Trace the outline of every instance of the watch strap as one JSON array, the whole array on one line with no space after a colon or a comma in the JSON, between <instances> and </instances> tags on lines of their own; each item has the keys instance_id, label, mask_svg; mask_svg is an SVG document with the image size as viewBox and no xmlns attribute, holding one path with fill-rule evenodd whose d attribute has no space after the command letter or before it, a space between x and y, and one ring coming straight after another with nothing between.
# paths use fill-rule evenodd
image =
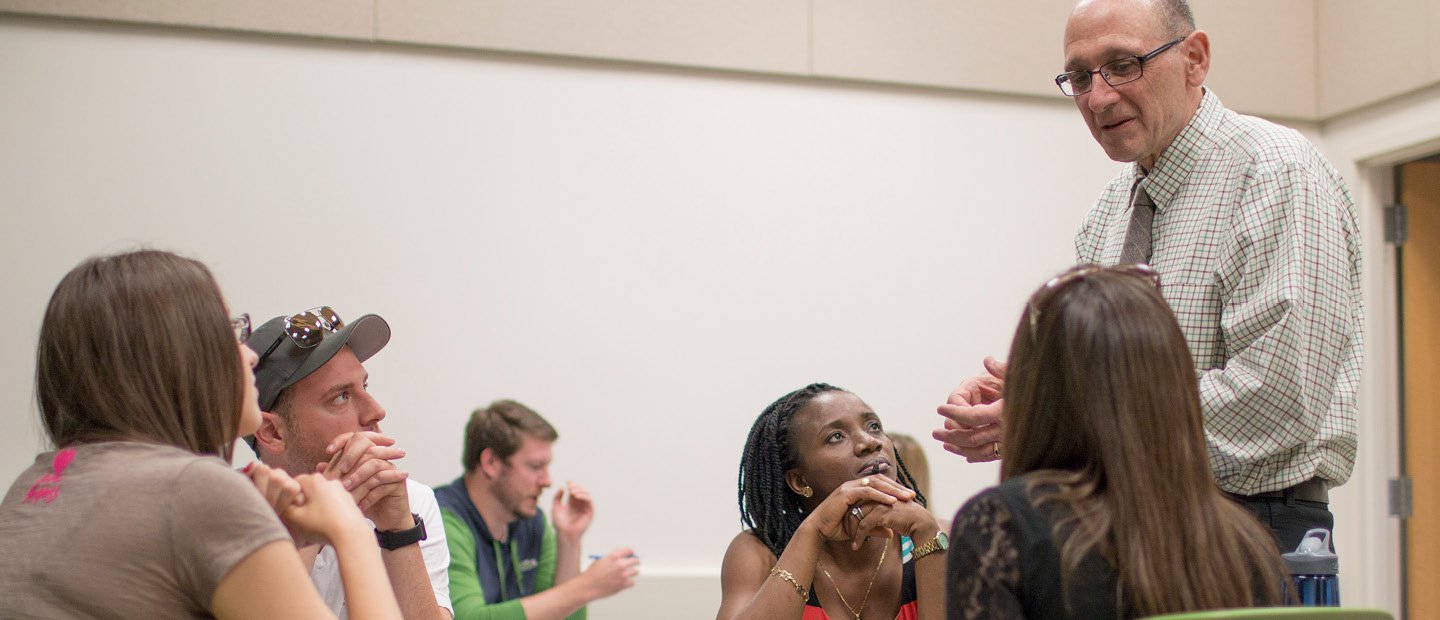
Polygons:
<instances>
[{"instance_id":1,"label":"watch strap","mask_svg":"<svg viewBox=\"0 0 1440 620\"><path fill-rule=\"evenodd\" d=\"M948 549L948 536L943 530L939 530L934 538L927 542L914 548L912 552L912 559L917 560L929 554Z\"/></svg>"},{"instance_id":2,"label":"watch strap","mask_svg":"<svg viewBox=\"0 0 1440 620\"><path fill-rule=\"evenodd\" d=\"M415 523L413 527L407 529L395 531L387 531L375 530L378 544L384 550L395 550L428 539L424 521L418 514L412 513L412 517Z\"/></svg>"}]
</instances>

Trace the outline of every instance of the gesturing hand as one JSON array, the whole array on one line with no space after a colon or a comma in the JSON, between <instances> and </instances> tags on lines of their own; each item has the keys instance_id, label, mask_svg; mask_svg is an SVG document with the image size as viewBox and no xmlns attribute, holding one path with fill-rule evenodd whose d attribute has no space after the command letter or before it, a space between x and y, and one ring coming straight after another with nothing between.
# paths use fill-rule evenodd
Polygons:
<instances>
[{"instance_id":1,"label":"gesturing hand","mask_svg":"<svg viewBox=\"0 0 1440 620\"><path fill-rule=\"evenodd\" d=\"M567 481L568 501L566 501L567 489L562 489L556 492L551 511L552 523L558 534L573 539L579 539L591 523L594 513L592 501L587 489L580 485Z\"/></svg>"},{"instance_id":2,"label":"gesturing hand","mask_svg":"<svg viewBox=\"0 0 1440 620\"><path fill-rule=\"evenodd\" d=\"M1007 364L992 357L985 357L984 364L987 374L966 379L952 393L945 404L939 406L936 411L945 418L943 427L932 432L932 437L942 442L944 448L948 451L966 457L970 463L997 460L998 444L1003 432L1003 391Z\"/></svg>"}]
</instances>

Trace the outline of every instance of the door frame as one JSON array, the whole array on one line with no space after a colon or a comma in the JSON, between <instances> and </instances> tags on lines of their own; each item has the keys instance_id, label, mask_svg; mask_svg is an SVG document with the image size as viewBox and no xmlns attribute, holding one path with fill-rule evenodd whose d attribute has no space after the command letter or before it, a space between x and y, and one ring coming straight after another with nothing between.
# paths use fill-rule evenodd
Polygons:
<instances>
[{"instance_id":1,"label":"door frame","mask_svg":"<svg viewBox=\"0 0 1440 620\"><path fill-rule=\"evenodd\" d=\"M1331 491L1332 509L1337 514L1337 540L1342 546L1342 598L1347 605L1386 608L1402 619L1405 612L1403 521L1389 515L1389 480L1400 475L1402 464L1400 353L1398 266L1396 248L1384 241L1385 208L1396 201L1399 165L1440 152L1440 121L1405 135L1401 132L1359 144L1338 144L1324 141L1331 128L1322 131L1322 148L1350 185L1360 220L1363 249L1363 292L1366 308L1366 350L1358 406L1358 450L1355 471L1349 483Z\"/></svg>"},{"instance_id":2,"label":"door frame","mask_svg":"<svg viewBox=\"0 0 1440 620\"><path fill-rule=\"evenodd\" d=\"M1397 337L1396 359L1397 405L1396 415L1397 443L1396 456L1398 477L1414 482L1409 463L1410 448L1406 437L1409 430L1411 417L1408 405L1407 385L1428 375L1410 376L1411 370L1406 363L1407 341L1402 337ZM1413 514L1401 522L1397 555L1400 566L1399 618L1410 618L1412 582L1410 570L1411 530L1416 522ZM1405 312L1405 280L1407 248L1416 238L1408 233L1405 243L1393 247L1395 259L1396 312L1394 317L1397 334L1404 336L1408 318ZM1392 167L1394 183L1391 203L1406 205L1407 221L1411 220L1409 214L1414 206L1405 201L1406 190L1404 168L1424 162L1431 169L1440 164L1440 150L1426 156L1397 163ZM1440 197L1440 187L1426 191L1426 203L1433 206L1432 200ZM1428 305L1419 309L1422 315L1434 305ZM1426 239L1433 244L1436 240L1433 232ZM1427 370L1434 371L1434 366L1426 366Z\"/></svg>"}]
</instances>

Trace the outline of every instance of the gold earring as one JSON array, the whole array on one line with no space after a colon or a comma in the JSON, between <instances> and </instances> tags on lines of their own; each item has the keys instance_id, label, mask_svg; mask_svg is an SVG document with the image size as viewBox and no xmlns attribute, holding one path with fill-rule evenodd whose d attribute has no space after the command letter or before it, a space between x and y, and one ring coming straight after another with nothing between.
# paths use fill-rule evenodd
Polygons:
<instances>
[{"instance_id":1,"label":"gold earring","mask_svg":"<svg viewBox=\"0 0 1440 620\"><path fill-rule=\"evenodd\" d=\"M799 493L802 497L808 498L812 497L813 493L813 489L807 485L800 490Z\"/></svg>"}]
</instances>

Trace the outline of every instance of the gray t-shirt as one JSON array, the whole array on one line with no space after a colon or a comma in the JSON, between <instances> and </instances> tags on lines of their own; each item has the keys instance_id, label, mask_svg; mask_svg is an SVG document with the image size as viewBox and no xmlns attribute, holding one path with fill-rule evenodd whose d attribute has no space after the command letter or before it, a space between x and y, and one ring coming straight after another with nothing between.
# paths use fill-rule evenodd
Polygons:
<instances>
[{"instance_id":1,"label":"gray t-shirt","mask_svg":"<svg viewBox=\"0 0 1440 620\"><path fill-rule=\"evenodd\" d=\"M82 445L39 455L33 465L17 478L0 504L0 618L206 618L217 584L242 560L266 543L290 539L284 527L248 479L216 457L199 456L172 446L134 442L108 442Z\"/></svg>"}]
</instances>

